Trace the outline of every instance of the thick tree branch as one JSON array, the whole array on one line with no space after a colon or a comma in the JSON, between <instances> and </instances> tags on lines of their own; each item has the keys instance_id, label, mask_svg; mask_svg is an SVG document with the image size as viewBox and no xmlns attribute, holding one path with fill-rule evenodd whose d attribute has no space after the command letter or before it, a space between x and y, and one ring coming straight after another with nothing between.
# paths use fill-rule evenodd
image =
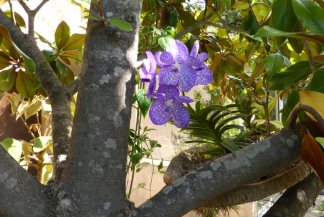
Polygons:
<instances>
[{"instance_id":1,"label":"thick tree branch","mask_svg":"<svg viewBox=\"0 0 324 217\"><path fill-rule=\"evenodd\" d=\"M61 83L48 63L45 57L38 47L34 38L34 36L23 34L19 28L15 26L13 22L8 18L2 10L0 10L0 24L6 27L8 30L12 40L21 50L35 62L36 66L36 70L35 72L40 83L49 97L51 103L52 109L53 130L52 132L54 148L54 173L56 178L60 179L65 164L72 127L72 118L70 104L72 95L68 91L66 86Z\"/></svg>"},{"instance_id":2,"label":"thick tree branch","mask_svg":"<svg viewBox=\"0 0 324 217\"><path fill-rule=\"evenodd\" d=\"M238 188L228 192L218 197L213 199L202 205L204 207L225 207L242 204L255 201L260 200L274 194L284 190L294 185L303 180L310 175L312 171L308 165L302 161L290 170L284 172L260 182L244 185Z\"/></svg>"},{"instance_id":3,"label":"thick tree branch","mask_svg":"<svg viewBox=\"0 0 324 217\"><path fill-rule=\"evenodd\" d=\"M68 92L72 95L74 95L77 91L78 93L79 82L80 84L80 79L77 79L75 80L70 84L67 86L68 90Z\"/></svg>"},{"instance_id":4,"label":"thick tree branch","mask_svg":"<svg viewBox=\"0 0 324 217\"><path fill-rule=\"evenodd\" d=\"M296 130L290 130L284 129L268 138L256 144L247 147L218 159L188 174L165 188L152 198L135 210L131 216L158 216L162 217L169 216L181 216L198 206L207 201L268 174L272 173L289 165L293 162L301 160L301 142L300 133ZM173 206L176 201L178 206Z\"/></svg>"},{"instance_id":5,"label":"thick tree branch","mask_svg":"<svg viewBox=\"0 0 324 217\"><path fill-rule=\"evenodd\" d=\"M311 175L302 181L285 191L285 192L275 203L268 211L263 217L274 217L283 216L281 217L290 216L304 216L308 210L312 205L318 195L320 194L324 187L322 183L318 177L313 173Z\"/></svg>"},{"instance_id":6,"label":"thick tree branch","mask_svg":"<svg viewBox=\"0 0 324 217\"><path fill-rule=\"evenodd\" d=\"M8 153L0 144L0 212L0 216L10 216L43 217L47 217L51 208L52 200L52 196L49 190L45 186L41 184L21 167Z\"/></svg>"}]
</instances>

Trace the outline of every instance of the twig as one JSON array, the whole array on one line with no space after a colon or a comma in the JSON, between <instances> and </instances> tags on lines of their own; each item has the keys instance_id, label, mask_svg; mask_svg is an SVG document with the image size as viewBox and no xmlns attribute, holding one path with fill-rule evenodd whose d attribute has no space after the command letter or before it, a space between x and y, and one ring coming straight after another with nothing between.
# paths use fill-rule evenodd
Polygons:
<instances>
[{"instance_id":1,"label":"twig","mask_svg":"<svg viewBox=\"0 0 324 217\"><path fill-rule=\"evenodd\" d=\"M303 111L310 113L315 119L323 130L324 128L324 121L320 114L312 107L307 105L300 105L296 107L295 107L293 111L292 111L290 116L288 128L292 128L296 125L296 121L299 113Z\"/></svg>"},{"instance_id":2,"label":"twig","mask_svg":"<svg viewBox=\"0 0 324 217\"><path fill-rule=\"evenodd\" d=\"M48 0L43 0L42 3L37 6L34 10L30 10L29 8L24 1L19 1L20 4L24 9L28 15L28 35L33 37L34 35L34 24L35 16L39 10L43 7L44 4L48 2Z\"/></svg>"},{"instance_id":3,"label":"twig","mask_svg":"<svg viewBox=\"0 0 324 217\"><path fill-rule=\"evenodd\" d=\"M241 30L233 27L220 25L218 24L207 21L206 20L205 24L219 28L222 28L226 30L233 31L241 33L249 34L247 31Z\"/></svg>"},{"instance_id":4,"label":"twig","mask_svg":"<svg viewBox=\"0 0 324 217\"><path fill-rule=\"evenodd\" d=\"M16 22L14 14L12 5L11 0L8 0L9 5L10 9L11 17L15 25L16 25Z\"/></svg>"},{"instance_id":5,"label":"twig","mask_svg":"<svg viewBox=\"0 0 324 217\"><path fill-rule=\"evenodd\" d=\"M230 52L225 55L223 55L223 57L227 57L229 55L233 52L234 46L229 34L228 30L226 28L225 30L227 34L227 37L231 44L231 48ZM223 26L226 26L226 23L225 22L217 12L217 15Z\"/></svg>"},{"instance_id":6,"label":"twig","mask_svg":"<svg viewBox=\"0 0 324 217\"><path fill-rule=\"evenodd\" d=\"M309 61L313 76L316 72L316 67L315 67L311 52L308 42L305 40L303 40L306 50L306 52L308 56ZM300 22L298 22L300 27L301 32L305 32L305 29L304 28Z\"/></svg>"}]
</instances>

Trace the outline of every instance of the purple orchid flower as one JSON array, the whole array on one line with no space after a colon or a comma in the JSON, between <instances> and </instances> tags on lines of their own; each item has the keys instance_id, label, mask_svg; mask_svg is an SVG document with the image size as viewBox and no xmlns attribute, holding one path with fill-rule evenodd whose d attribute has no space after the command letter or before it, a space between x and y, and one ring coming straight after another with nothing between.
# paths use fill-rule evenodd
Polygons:
<instances>
[{"instance_id":1,"label":"purple orchid flower","mask_svg":"<svg viewBox=\"0 0 324 217\"><path fill-rule=\"evenodd\" d=\"M196 78L195 85L201 84L202 85L206 85L211 83L213 79L213 75L210 69L204 64L200 67L196 68ZM190 56L197 57L199 48L199 40L196 40L190 53ZM208 59L210 55L208 53L202 52L198 57L199 61L203 62Z\"/></svg>"},{"instance_id":2,"label":"purple orchid flower","mask_svg":"<svg viewBox=\"0 0 324 217\"><path fill-rule=\"evenodd\" d=\"M179 41L175 41L171 46L170 52L157 52L154 56L157 63L161 68L159 75L159 80L160 84L168 85L172 85L174 86L179 85L180 91L188 91L195 85L196 77L196 73L195 68L203 67L203 63L195 57L189 55L189 52L187 48L183 43Z\"/></svg>"},{"instance_id":3,"label":"purple orchid flower","mask_svg":"<svg viewBox=\"0 0 324 217\"><path fill-rule=\"evenodd\" d=\"M146 51L147 57L147 59L144 59L143 62L143 66L139 71L140 78L142 82L149 82L149 83L146 94L150 94L154 93L156 86L156 73L157 75L156 68L156 63L155 59L153 55L150 51Z\"/></svg>"},{"instance_id":4,"label":"purple orchid flower","mask_svg":"<svg viewBox=\"0 0 324 217\"><path fill-rule=\"evenodd\" d=\"M176 86L168 85L160 85L160 86L157 92L150 95L151 98L156 98L157 100L153 102L150 108L149 113L150 118L154 125L162 125L168 122L172 117L174 125L178 127L183 128L187 127L190 121L190 117L189 113L187 109L182 103L189 103L194 101L186 96L179 96L179 91Z\"/></svg>"}]
</instances>

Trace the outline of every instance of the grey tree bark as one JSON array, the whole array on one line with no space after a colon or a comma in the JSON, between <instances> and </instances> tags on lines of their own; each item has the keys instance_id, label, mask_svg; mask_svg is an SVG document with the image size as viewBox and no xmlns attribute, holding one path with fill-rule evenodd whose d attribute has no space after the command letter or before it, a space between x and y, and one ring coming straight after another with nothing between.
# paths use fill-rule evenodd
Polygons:
<instances>
[{"instance_id":1,"label":"grey tree bark","mask_svg":"<svg viewBox=\"0 0 324 217\"><path fill-rule=\"evenodd\" d=\"M133 27L133 32L124 32L108 23L103 27L100 22L91 19L88 23L80 85L71 139L72 120L70 108L71 96L79 83L75 82L68 86L61 84L39 49L31 34L25 35L8 19L0 9L0 23L8 29L13 40L19 48L34 60L36 64L36 73L42 86L48 94L52 105L53 115L53 130L55 169L55 175L58 182L52 186L45 187L33 180L0 146L0 216L17 217L60 216L141 216L170 216L174 217L181 216L210 199L289 165L301 159L301 144L300 133L296 130L283 130L267 139L239 151L216 160L183 177L160 192L137 209L134 208L132 203L126 200L125 183L125 173L127 150L127 142L132 100L134 67L136 60L141 4L141 0L126 0L122 1L110 0L102 0L101 5L106 18L116 18L128 21ZM90 12L91 16L99 17L98 11L91 6ZM67 156L67 163L63 160L65 156Z\"/></svg>"},{"instance_id":2,"label":"grey tree bark","mask_svg":"<svg viewBox=\"0 0 324 217\"><path fill-rule=\"evenodd\" d=\"M285 192L268 211L263 217L278 217L276 216L286 217L290 216L303 217L311 206L312 206L318 195L320 194L324 187L322 183L318 177L313 172L311 175L302 181L290 188L285 191Z\"/></svg>"}]
</instances>

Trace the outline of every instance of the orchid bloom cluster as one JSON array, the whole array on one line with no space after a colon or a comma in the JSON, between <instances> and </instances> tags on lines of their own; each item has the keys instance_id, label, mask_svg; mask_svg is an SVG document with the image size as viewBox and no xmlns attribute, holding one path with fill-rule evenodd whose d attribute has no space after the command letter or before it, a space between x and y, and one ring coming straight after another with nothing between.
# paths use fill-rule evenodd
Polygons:
<instances>
[{"instance_id":1,"label":"orchid bloom cluster","mask_svg":"<svg viewBox=\"0 0 324 217\"><path fill-rule=\"evenodd\" d=\"M157 99L152 104L149 111L149 115L152 122L156 125L162 125L168 122L172 118L174 124L178 127L183 128L187 127L190 121L190 116L188 110L183 104L193 102L193 100L186 96L180 96L180 91L186 92L192 89L194 86L199 84L206 85L212 82L213 76L211 70L202 62L209 58L209 54L205 53L201 53L197 58L199 47L199 42L197 39L190 53L185 45L181 41L176 41L171 45L170 52L158 52L154 55L149 51L146 52L148 58L143 60L143 66L139 71L142 82L149 82L146 97ZM156 68L156 64L161 67L160 72L158 76L159 80L159 87L157 92L155 92L157 75Z\"/></svg>"}]
</instances>

